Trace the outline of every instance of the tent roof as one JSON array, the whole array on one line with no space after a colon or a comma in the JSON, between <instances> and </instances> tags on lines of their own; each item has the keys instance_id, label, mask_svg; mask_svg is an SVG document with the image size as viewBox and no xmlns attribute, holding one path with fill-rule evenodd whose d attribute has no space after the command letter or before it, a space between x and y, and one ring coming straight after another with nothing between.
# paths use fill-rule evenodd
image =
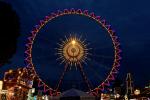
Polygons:
<instances>
[{"instance_id":1,"label":"tent roof","mask_svg":"<svg viewBox=\"0 0 150 100\"><path fill-rule=\"evenodd\" d=\"M92 96L84 92L73 88L73 89L68 90L64 92L59 96L64 97L75 97L77 96L82 97L80 96L85 97L92 97Z\"/></svg>"}]
</instances>

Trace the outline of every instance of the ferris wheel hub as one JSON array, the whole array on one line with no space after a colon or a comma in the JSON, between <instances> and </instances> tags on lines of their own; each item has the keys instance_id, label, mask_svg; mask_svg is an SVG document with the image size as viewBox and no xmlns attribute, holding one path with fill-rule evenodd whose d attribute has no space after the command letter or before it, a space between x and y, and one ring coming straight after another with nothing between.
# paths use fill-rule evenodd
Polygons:
<instances>
[{"instance_id":1,"label":"ferris wheel hub","mask_svg":"<svg viewBox=\"0 0 150 100\"><path fill-rule=\"evenodd\" d=\"M81 40L75 36L71 36L67 38L65 39L67 40L61 41L60 45L61 44L59 48L58 49L58 53L60 59L61 57L62 62L64 62L72 66L80 64L85 61L86 58L88 54L88 50L86 44Z\"/></svg>"}]
</instances>

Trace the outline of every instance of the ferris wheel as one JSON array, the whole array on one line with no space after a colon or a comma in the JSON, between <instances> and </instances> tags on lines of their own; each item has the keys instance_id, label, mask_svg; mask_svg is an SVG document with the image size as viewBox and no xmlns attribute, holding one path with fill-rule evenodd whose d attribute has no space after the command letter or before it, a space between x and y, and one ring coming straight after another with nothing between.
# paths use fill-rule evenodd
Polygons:
<instances>
[{"instance_id":1,"label":"ferris wheel","mask_svg":"<svg viewBox=\"0 0 150 100\"><path fill-rule=\"evenodd\" d=\"M45 93L49 93L51 95L57 95L65 90L61 88L68 89L72 87L76 88L78 86L82 86L79 84L85 84L80 88L84 91L95 95L105 90L110 86L110 82L114 80L116 75L118 72L121 58L120 53L121 53L120 44L118 38L115 33L115 32L107 22L99 16L96 16L93 12L89 13L87 9L83 11L80 9L77 10L73 9L66 9L62 11L58 11L47 16L42 20L40 20L39 24L35 26L31 32L31 34L28 38L26 45L25 55L25 59L26 67L31 75L36 75L35 79L38 83L38 87ZM100 41L98 38L99 35L95 36L92 33L87 35L86 33L82 34L77 32L71 33L69 28L69 32L67 33L62 32L67 24L65 24L64 20L72 25L76 23L76 19L74 22L68 21L70 16L71 17L75 15L76 18L78 15L79 23L77 24L82 24L80 17L87 18L88 21L93 21L92 23L96 24L98 28L101 27L100 30L103 30L106 36L99 36L101 37ZM104 51L96 48L103 47L108 43L105 41L102 45L97 43L104 40L107 35L112 48L110 52L107 47ZM78 26L74 27L69 24L68 27L70 27L74 30L76 30ZM100 78L103 77L102 73L106 74L103 79ZM88 28L92 28L93 27L87 24ZM56 30L60 34L54 34ZM110 65L105 64L105 65L101 62L108 63ZM56 82L50 79L57 79ZM109 52L111 56L106 56ZM48 26L50 22L52 25ZM102 70L108 71L106 73ZM63 22L61 18L64 18ZM58 27L55 31L55 27ZM44 78L41 78L43 74ZM83 82L80 82L82 78ZM95 78L94 75L97 77L99 78ZM106 55L103 55L104 52ZM95 83L90 82L94 81ZM44 36L44 34L48 34ZM79 81L79 77L81 78ZM49 82L45 81L49 80ZM103 66L105 67L98 67ZM101 81L98 80L101 79ZM97 34L99 33L94 33ZM61 86L64 85L66 86Z\"/></svg>"}]
</instances>

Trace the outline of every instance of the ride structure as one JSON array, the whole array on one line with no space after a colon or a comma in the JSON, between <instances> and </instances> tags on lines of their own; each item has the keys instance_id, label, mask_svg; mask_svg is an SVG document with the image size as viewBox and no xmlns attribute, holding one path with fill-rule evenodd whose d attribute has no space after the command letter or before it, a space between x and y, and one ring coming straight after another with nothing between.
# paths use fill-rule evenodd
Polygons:
<instances>
[{"instance_id":1,"label":"ride structure","mask_svg":"<svg viewBox=\"0 0 150 100\"><path fill-rule=\"evenodd\" d=\"M34 74L35 78L38 82L38 87L43 88L43 91L44 93L49 92L50 95L57 95L60 93L59 88L59 87L63 80L65 73L68 69L69 68L73 68L70 66L76 66L76 68L80 70L81 73L83 78L89 89L89 91L85 91L88 93L93 95L97 95L103 91L108 87L110 86L110 82L116 79L115 78L115 77L118 72L120 64L121 57L121 53L120 44L115 32L109 24L103 19L99 16L96 16L93 12L91 13L86 10L76 9L78 10L72 9L63 9L65 10L61 11L60 10L47 16L42 20L40 20L39 24L36 25L31 32L31 33L27 40L25 54L25 59L26 67L28 71L28 73L32 75ZM35 69L35 66L32 60L32 49L34 42L35 39L40 30L49 22L57 18L66 15L75 15L84 16L89 18L94 21L95 21L102 27L106 30L109 35L111 39L113 44L114 54L114 58L111 70L109 74L103 82L93 89L91 89L88 78L87 78L83 68L82 66L82 62L83 64L87 58L88 60L89 51L90 51L87 47L86 43L81 39L75 36L71 36L65 40L63 40L59 45L61 46L58 48L56 48L58 57L58 61L59 60L66 65L64 67L64 72L63 72L57 85L57 88L54 89L53 87L49 86L44 82L42 80L38 75Z\"/></svg>"}]
</instances>

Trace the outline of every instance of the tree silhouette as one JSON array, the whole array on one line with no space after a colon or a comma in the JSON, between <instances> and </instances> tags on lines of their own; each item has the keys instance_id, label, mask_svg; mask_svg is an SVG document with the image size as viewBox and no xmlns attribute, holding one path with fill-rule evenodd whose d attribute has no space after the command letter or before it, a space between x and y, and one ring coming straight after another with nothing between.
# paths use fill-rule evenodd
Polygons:
<instances>
[{"instance_id":1,"label":"tree silhouette","mask_svg":"<svg viewBox=\"0 0 150 100\"><path fill-rule=\"evenodd\" d=\"M9 60L13 55L14 54L15 54L17 46L17 38L19 37L20 33L20 26L19 19L16 13L12 8L11 5L8 4L1 1L0 2L0 64L1 66L9 62Z\"/></svg>"}]
</instances>

